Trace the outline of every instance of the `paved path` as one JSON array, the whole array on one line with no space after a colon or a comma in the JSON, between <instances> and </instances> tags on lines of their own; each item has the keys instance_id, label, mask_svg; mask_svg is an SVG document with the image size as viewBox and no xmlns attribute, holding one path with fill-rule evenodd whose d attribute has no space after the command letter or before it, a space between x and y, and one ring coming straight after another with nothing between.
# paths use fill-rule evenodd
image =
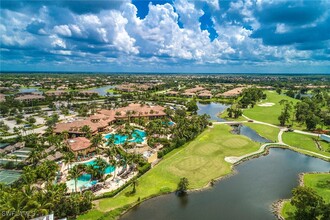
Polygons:
<instances>
[{"instance_id":1,"label":"paved path","mask_svg":"<svg viewBox=\"0 0 330 220\"><path fill-rule=\"evenodd\" d=\"M325 159L330 159L330 157L311 151L294 147L291 146L284 143L282 137L283 133L288 130L287 129L286 127L277 126L269 123L258 121L251 119L244 115L242 115L243 117L247 119L247 121L241 121L221 122L215 122L212 124L229 124L242 123L250 121L253 123L261 124L273 127L279 128L280 130L278 134L278 142L276 143L267 143L262 145L257 151L238 157L230 156L232 157L225 157L225 161L233 164L245 158L264 152L265 148L268 146L285 146L289 148L298 152L303 152L318 156ZM297 130L292 131L294 132L306 135L319 136L319 134Z\"/></svg>"},{"instance_id":2,"label":"paved path","mask_svg":"<svg viewBox=\"0 0 330 220\"><path fill-rule=\"evenodd\" d=\"M244 155L239 157L232 157L234 156L229 157L225 157L225 161L233 164L245 158L264 152L265 148L270 145L288 146L286 144L274 143L265 143L267 144L263 144L257 151L247 154Z\"/></svg>"}]
</instances>

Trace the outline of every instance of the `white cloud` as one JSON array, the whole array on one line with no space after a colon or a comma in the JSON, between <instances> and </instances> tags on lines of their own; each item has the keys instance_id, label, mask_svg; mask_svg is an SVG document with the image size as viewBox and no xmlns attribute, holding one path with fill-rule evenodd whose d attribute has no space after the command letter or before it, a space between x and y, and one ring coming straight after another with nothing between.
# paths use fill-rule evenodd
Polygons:
<instances>
[{"instance_id":1,"label":"white cloud","mask_svg":"<svg viewBox=\"0 0 330 220\"><path fill-rule=\"evenodd\" d=\"M59 35L61 35L65 37L70 37L72 36L71 31L68 25L58 25L58 26L56 25L53 30L54 30L55 33Z\"/></svg>"}]
</instances>

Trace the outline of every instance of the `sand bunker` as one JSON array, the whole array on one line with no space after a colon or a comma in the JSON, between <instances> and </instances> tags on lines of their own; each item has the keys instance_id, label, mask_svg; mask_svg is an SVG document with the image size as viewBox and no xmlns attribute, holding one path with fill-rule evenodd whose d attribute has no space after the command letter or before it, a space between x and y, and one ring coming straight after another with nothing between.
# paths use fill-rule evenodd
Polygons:
<instances>
[{"instance_id":1,"label":"sand bunker","mask_svg":"<svg viewBox=\"0 0 330 220\"><path fill-rule=\"evenodd\" d=\"M266 103L258 104L258 106L265 107L270 107L275 105L275 103L272 103L268 102Z\"/></svg>"}]
</instances>

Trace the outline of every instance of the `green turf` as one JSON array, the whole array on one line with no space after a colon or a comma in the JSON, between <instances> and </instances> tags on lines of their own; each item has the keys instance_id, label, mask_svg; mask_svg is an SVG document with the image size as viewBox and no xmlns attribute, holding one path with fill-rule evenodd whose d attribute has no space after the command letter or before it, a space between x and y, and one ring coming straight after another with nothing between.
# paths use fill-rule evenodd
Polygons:
<instances>
[{"instance_id":1,"label":"green turf","mask_svg":"<svg viewBox=\"0 0 330 220\"><path fill-rule=\"evenodd\" d=\"M243 114L248 117L252 119L269 123L276 125L279 125L279 121L278 118L281 113L283 107L278 103L283 99L285 99L289 101L292 101L294 105L299 101L297 100L282 94L280 95L274 91L264 91L267 96L267 98L261 102L257 104L252 108L244 110ZM263 103L272 103L276 104L270 107L266 107L258 106L258 104L262 104Z\"/></svg>"},{"instance_id":2,"label":"green turf","mask_svg":"<svg viewBox=\"0 0 330 220\"><path fill-rule=\"evenodd\" d=\"M8 170L1 170L0 173L0 183L9 184L11 184L18 180L21 175L21 173L16 171Z\"/></svg>"},{"instance_id":3,"label":"green turf","mask_svg":"<svg viewBox=\"0 0 330 220\"><path fill-rule=\"evenodd\" d=\"M283 142L291 146L306 150L312 151L326 156L330 156L330 152L326 151L329 149L329 143L319 140L320 145L321 145L323 150L322 151L318 149L313 139L313 138L317 138L318 140L318 137L307 135L291 132L284 132L282 136L282 138Z\"/></svg>"},{"instance_id":4,"label":"green turf","mask_svg":"<svg viewBox=\"0 0 330 220\"><path fill-rule=\"evenodd\" d=\"M180 178L184 177L188 178L190 184L189 188L192 189L200 188L208 184L211 180L225 175L231 172L231 165L223 160L227 156L240 156L257 150L260 146L248 138L240 135L235 135L230 133L231 127L227 125L215 125L213 128L209 128L200 135L193 141L189 143L185 146L175 150L168 154L159 164L149 171L139 179L139 185L137 188L137 192L133 197L126 194L131 191L131 187L127 188L114 198L109 198L98 200L96 204L98 210L104 212L136 202L139 197L142 201L145 198L162 193L174 191ZM78 219L88 219L85 214Z\"/></svg>"},{"instance_id":5,"label":"green turf","mask_svg":"<svg viewBox=\"0 0 330 220\"><path fill-rule=\"evenodd\" d=\"M305 174L304 177L304 185L313 188L316 192L319 195L323 198L326 203L330 203L330 187L327 181L329 181L330 177L330 173L325 173L323 174ZM295 207L290 204L290 202L286 201L288 202L285 202L281 211L281 214L285 219L290 220L294 220L293 215L295 208Z\"/></svg>"},{"instance_id":6,"label":"green turf","mask_svg":"<svg viewBox=\"0 0 330 220\"><path fill-rule=\"evenodd\" d=\"M278 140L278 134L280 130L280 129L273 127L261 124L253 123L245 123L243 124L253 129L260 135L265 138L274 142L277 142Z\"/></svg>"}]
</instances>

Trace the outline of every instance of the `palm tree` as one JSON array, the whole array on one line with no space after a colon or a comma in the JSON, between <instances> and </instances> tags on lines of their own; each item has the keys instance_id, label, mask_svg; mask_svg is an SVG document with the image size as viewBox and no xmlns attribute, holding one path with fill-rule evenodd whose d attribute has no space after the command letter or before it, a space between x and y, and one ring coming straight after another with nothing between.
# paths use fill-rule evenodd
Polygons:
<instances>
[{"instance_id":1,"label":"palm tree","mask_svg":"<svg viewBox=\"0 0 330 220\"><path fill-rule=\"evenodd\" d=\"M92 142L92 146L96 148L98 152L98 150L100 148L98 148L100 144L104 143L103 142L103 136L99 133L93 137L91 141Z\"/></svg>"},{"instance_id":2,"label":"palm tree","mask_svg":"<svg viewBox=\"0 0 330 220\"><path fill-rule=\"evenodd\" d=\"M68 164L68 169L70 169L70 167L71 163L75 161L75 155L71 152L69 152L65 154L63 159L66 164Z\"/></svg>"},{"instance_id":3,"label":"palm tree","mask_svg":"<svg viewBox=\"0 0 330 220\"><path fill-rule=\"evenodd\" d=\"M98 177L101 178L102 178L108 165L102 158L98 157L97 159L96 157L95 163L96 161L96 165L98 168Z\"/></svg>"},{"instance_id":4,"label":"palm tree","mask_svg":"<svg viewBox=\"0 0 330 220\"><path fill-rule=\"evenodd\" d=\"M110 165L114 167L114 172L113 181L115 179L116 175L116 170L118 162L114 159L112 159L109 161Z\"/></svg>"},{"instance_id":5,"label":"palm tree","mask_svg":"<svg viewBox=\"0 0 330 220\"><path fill-rule=\"evenodd\" d=\"M96 166L91 165L87 165L86 170L85 168L86 173L90 174L91 176L91 180L93 180L98 174L98 168L94 167Z\"/></svg>"},{"instance_id":6,"label":"palm tree","mask_svg":"<svg viewBox=\"0 0 330 220\"><path fill-rule=\"evenodd\" d=\"M136 186L138 186L138 181L136 177L136 176L132 178L132 184L133 190L132 188L132 193L133 195L136 191Z\"/></svg>"},{"instance_id":7,"label":"palm tree","mask_svg":"<svg viewBox=\"0 0 330 220\"><path fill-rule=\"evenodd\" d=\"M80 131L84 133L85 135L85 137L90 137L91 135L91 130L90 126L86 125L82 126L84 127L81 127Z\"/></svg>"},{"instance_id":8,"label":"palm tree","mask_svg":"<svg viewBox=\"0 0 330 220\"><path fill-rule=\"evenodd\" d=\"M75 187L75 192L77 192L77 183L78 179L82 172L77 165L75 166L71 169L69 170L68 175L68 179L74 179Z\"/></svg>"},{"instance_id":9,"label":"palm tree","mask_svg":"<svg viewBox=\"0 0 330 220\"><path fill-rule=\"evenodd\" d=\"M31 164L36 165L39 161L41 157L41 154L38 150L34 149L36 150L32 150L31 153L30 152L28 159L27 157L28 162L33 163Z\"/></svg>"},{"instance_id":10,"label":"palm tree","mask_svg":"<svg viewBox=\"0 0 330 220\"><path fill-rule=\"evenodd\" d=\"M106 143L106 146L110 148L113 148L111 147L115 146L115 136L114 135L110 135Z\"/></svg>"}]
</instances>

